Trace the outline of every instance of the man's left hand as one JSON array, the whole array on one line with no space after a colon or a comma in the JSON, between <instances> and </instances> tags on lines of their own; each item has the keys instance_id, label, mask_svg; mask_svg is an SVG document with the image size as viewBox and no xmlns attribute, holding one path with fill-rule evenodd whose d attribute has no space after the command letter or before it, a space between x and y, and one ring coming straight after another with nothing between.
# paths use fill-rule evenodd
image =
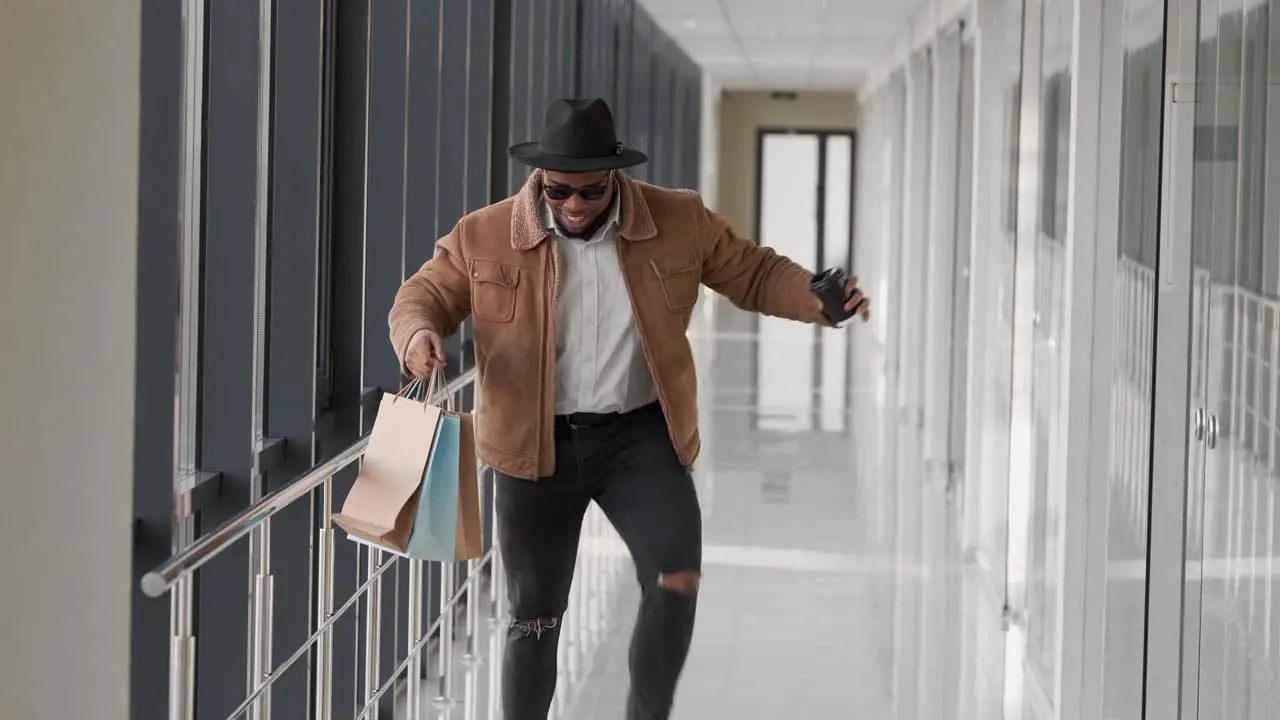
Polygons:
<instances>
[{"instance_id":1,"label":"man's left hand","mask_svg":"<svg viewBox=\"0 0 1280 720\"><path fill-rule=\"evenodd\" d=\"M846 302L844 306L845 311L859 316L864 323L870 320L870 300L859 287L856 276L850 278L846 286ZM823 308L823 304L820 298L814 297L820 312Z\"/></svg>"}]
</instances>

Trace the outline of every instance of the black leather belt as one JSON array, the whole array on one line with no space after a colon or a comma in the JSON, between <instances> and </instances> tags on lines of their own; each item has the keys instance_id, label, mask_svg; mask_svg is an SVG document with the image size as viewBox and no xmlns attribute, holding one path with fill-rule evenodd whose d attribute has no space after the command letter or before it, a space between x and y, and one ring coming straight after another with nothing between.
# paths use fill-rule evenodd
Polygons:
<instances>
[{"instance_id":1,"label":"black leather belt","mask_svg":"<svg viewBox=\"0 0 1280 720\"><path fill-rule=\"evenodd\" d=\"M614 412L608 413L600 413L582 412L555 416L556 421L574 428L585 428L601 426L628 415L633 415L658 406L655 402L625 413Z\"/></svg>"},{"instance_id":2,"label":"black leather belt","mask_svg":"<svg viewBox=\"0 0 1280 720\"><path fill-rule=\"evenodd\" d=\"M606 424L621 417L624 414L615 412L611 413L600 413L581 412L556 416L556 420L569 426L574 428L595 427Z\"/></svg>"}]
</instances>

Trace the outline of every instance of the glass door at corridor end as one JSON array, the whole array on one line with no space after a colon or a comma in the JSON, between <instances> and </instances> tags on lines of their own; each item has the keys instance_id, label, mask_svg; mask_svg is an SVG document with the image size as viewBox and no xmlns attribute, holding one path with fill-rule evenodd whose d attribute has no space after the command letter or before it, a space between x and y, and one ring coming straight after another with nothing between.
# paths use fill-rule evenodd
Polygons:
<instances>
[{"instance_id":1,"label":"glass door at corridor end","mask_svg":"<svg viewBox=\"0 0 1280 720\"><path fill-rule=\"evenodd\" d=\"M1191 220L1191 305L1190 420L1186 525L1182 720L1272 720L1280 716L1280 537L1280 341L1280 0L1199 0Z\"/></svg>"}]
</instances>

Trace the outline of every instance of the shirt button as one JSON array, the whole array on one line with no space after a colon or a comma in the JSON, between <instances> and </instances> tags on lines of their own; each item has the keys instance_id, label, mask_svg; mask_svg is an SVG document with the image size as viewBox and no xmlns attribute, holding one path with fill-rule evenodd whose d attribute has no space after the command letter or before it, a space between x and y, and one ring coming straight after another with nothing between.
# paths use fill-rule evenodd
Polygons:
<instances>
[{"instance_id":1,"label":"shirt button","mask_svg":"<svg viewBox=\"0 0 1280 720\"><path fill-rule=\"evenodd\" d=\"M479 275L478 271L473 271L472 273L472 277L474 278L478 278L480 276Z\"/></svg>"}]
</instances>

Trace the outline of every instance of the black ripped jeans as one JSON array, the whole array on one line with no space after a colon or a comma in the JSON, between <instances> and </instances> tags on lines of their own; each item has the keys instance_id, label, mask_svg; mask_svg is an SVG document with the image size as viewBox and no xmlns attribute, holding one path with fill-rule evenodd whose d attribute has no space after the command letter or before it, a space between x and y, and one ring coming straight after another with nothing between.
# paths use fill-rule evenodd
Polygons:
<instances>
[{"instance_id":1,"label":"black ripped jeans","mask_svg":"<svg viewBox=\"0 0 1280 720\"><path fill-rule=\"evenodd\" d=\"M567 607L584 514L592 500L597 503L619 533L634 559L643 598L629 651L631 686L626 714L627 720L661 720L668 718L693 632L701 554L701 514L693 482L675 454L660 407L656 403L624 415L556 418L556 474L535 482L496 473L496 528L506 571L511 618L503 670L503 703L505 720L546 720L555 691L560 624Z\"/></svg>"}]
</instances>

